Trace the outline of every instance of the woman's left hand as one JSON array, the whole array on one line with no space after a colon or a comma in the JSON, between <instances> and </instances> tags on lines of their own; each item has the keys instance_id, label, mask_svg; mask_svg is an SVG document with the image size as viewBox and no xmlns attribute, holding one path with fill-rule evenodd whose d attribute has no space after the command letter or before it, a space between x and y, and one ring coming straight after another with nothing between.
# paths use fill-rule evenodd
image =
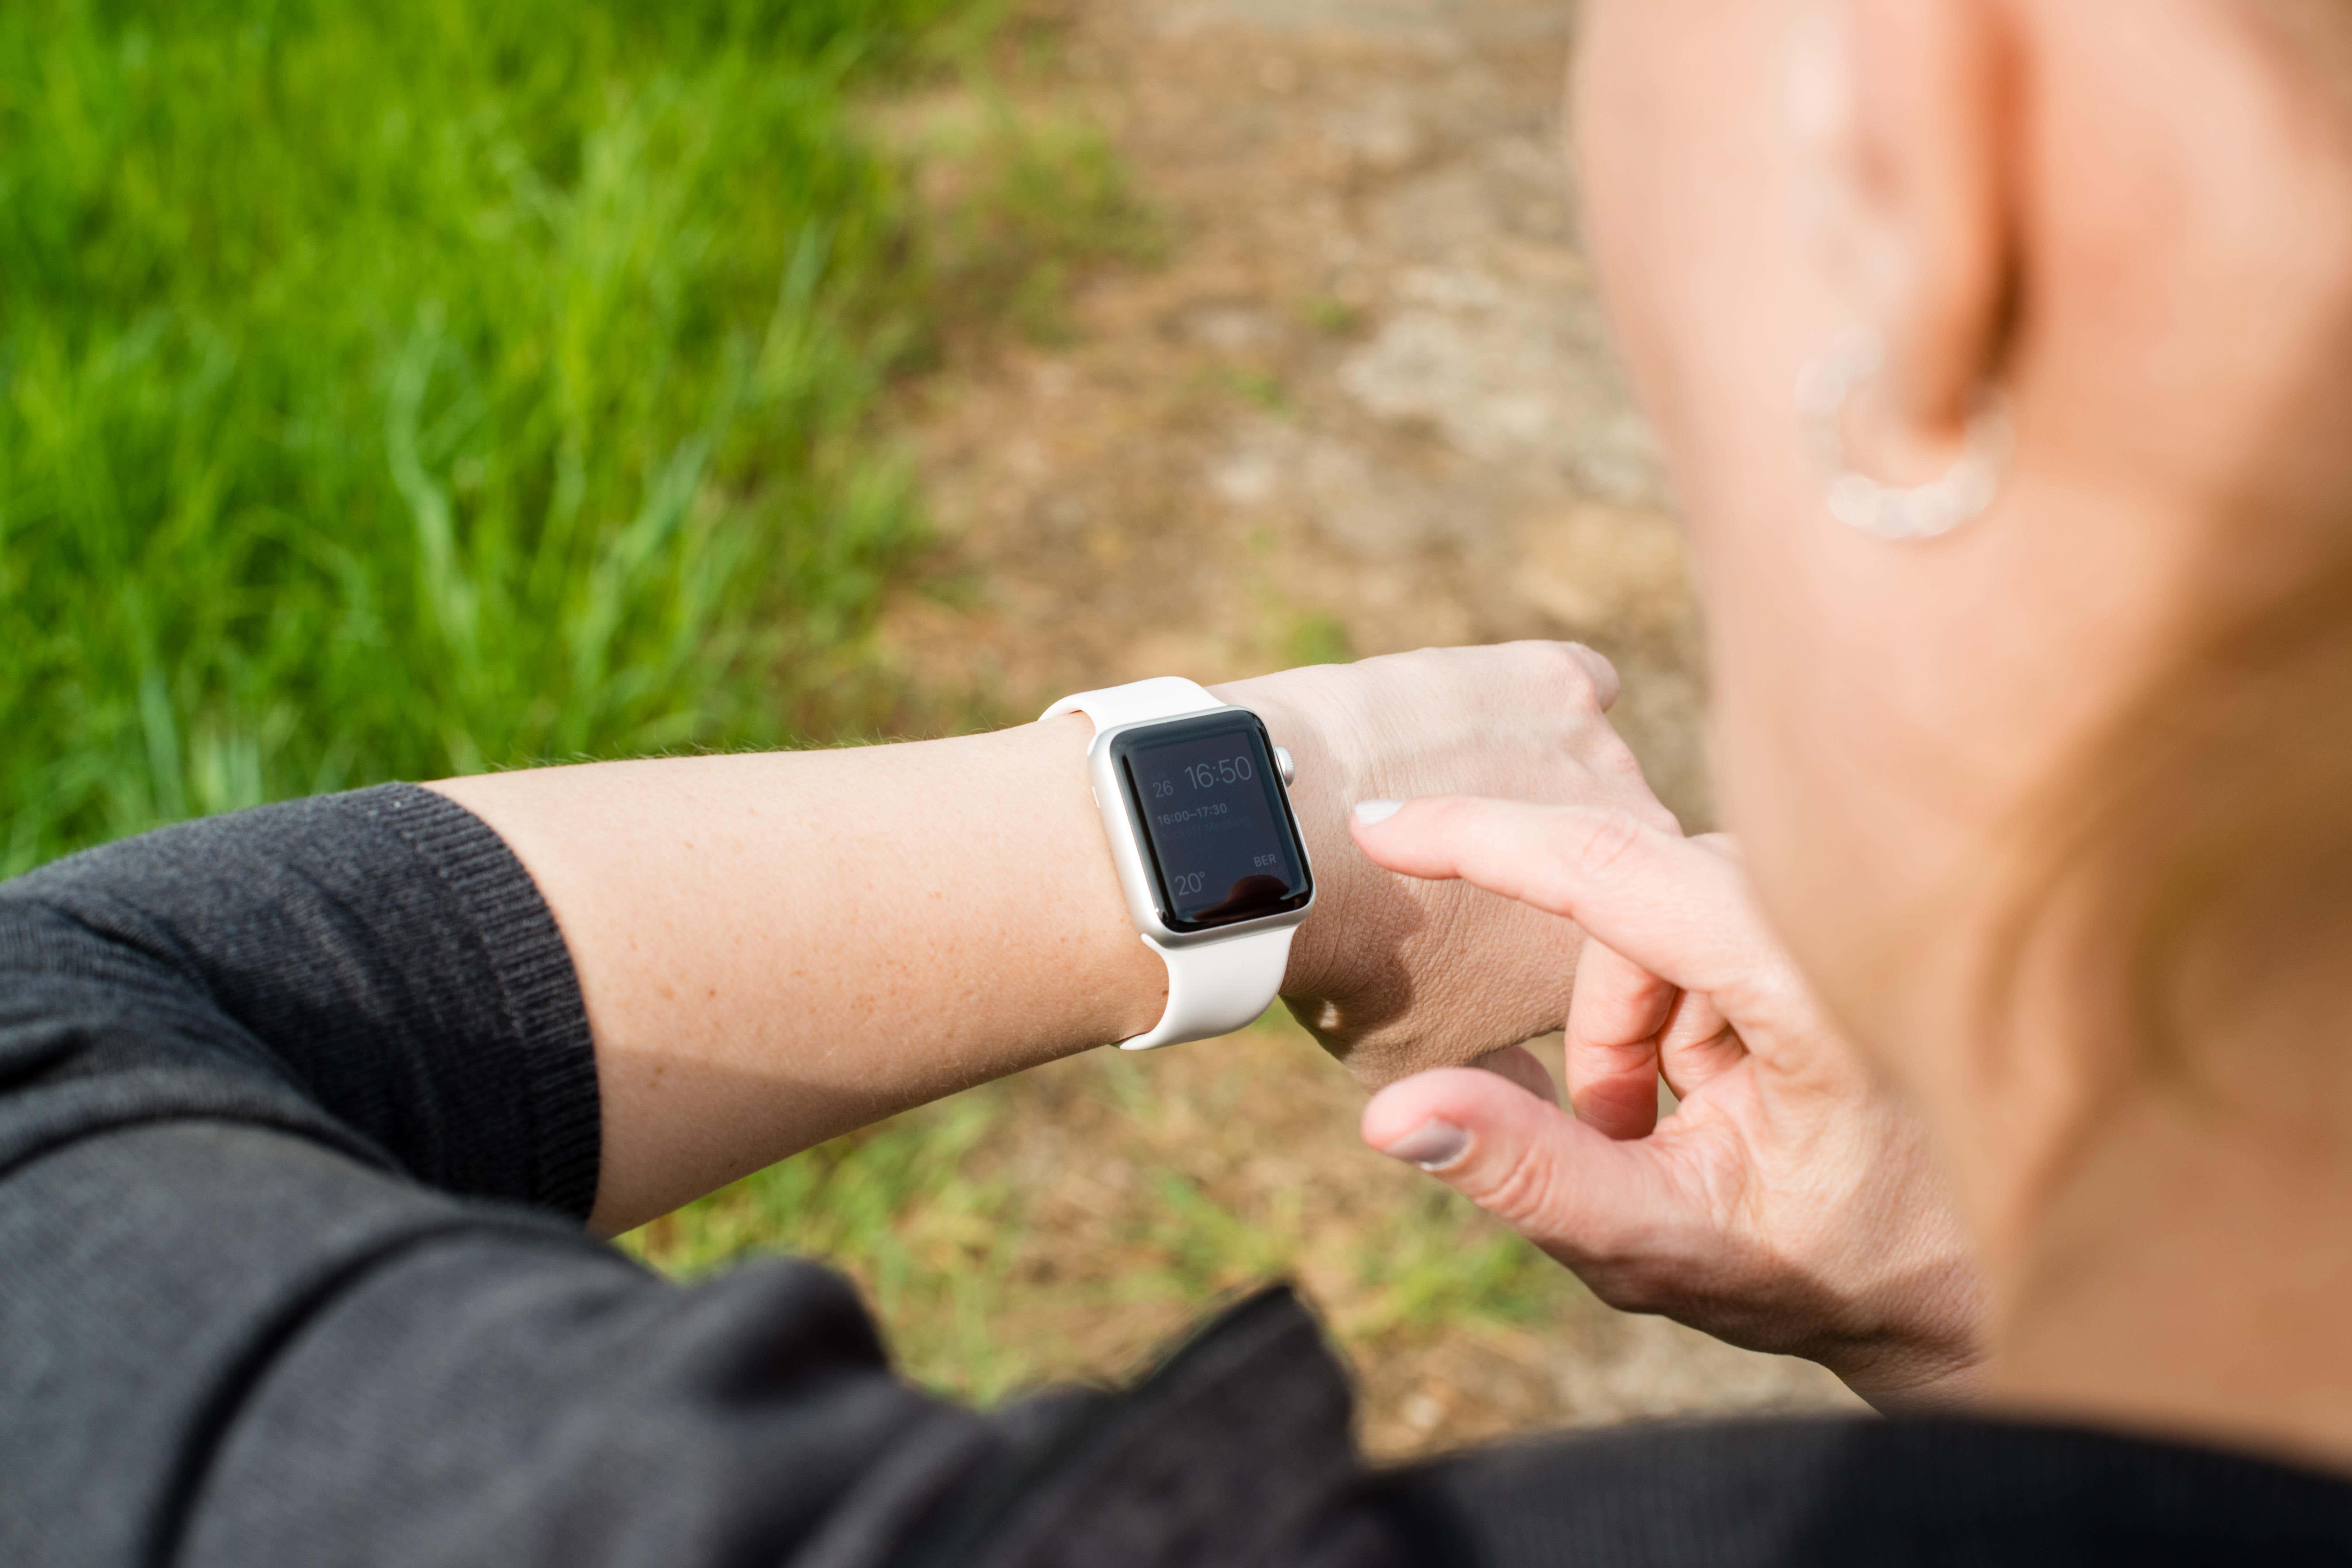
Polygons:
<instances>
[{"instance_id":1,"label":"woman's left hand","mask_svg":"<svg viewBox=\"0 0 2352 1568\"><path fill-rule=\"evenodd\" d=\"M1669 832L1675 826L1605 715L1619 690L1615 671L1600 654L1570 643L1526 642L1491 647L1432 649L1284 672L1217 689L1219 696L1258 711L1298 763L1292 797L1318 880L1316 907L1296 938L1283 994L1300 1021L1370 1089L1423 1069L1487 1060L1500 1071L1540 1075L1518 1043L1559 1028L1568 1014L1581 938L1572 924L1453 885L1400 880L1369 861L1349 835L1349 806L1364 797L1456 791L1537 803L1612 806Z\"/></svg>"}]
</instances>

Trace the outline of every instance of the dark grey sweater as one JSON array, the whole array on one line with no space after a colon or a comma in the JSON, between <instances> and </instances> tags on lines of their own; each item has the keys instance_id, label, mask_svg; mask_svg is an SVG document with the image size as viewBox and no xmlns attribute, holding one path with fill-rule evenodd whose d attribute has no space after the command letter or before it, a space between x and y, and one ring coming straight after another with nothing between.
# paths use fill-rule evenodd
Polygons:
<instances>
[{"instance_id":1,"label":"dark grey sweater","mask_svg":"<svg viewBox=\"0 0 2352 1568\"><path fill-rule=\"evenodd\" d=\"M1352 1458L1347 1384L1302 1308L1273 1290L1232 1310L1131 1391L1050 1395L986 1418L929 1399L892 1379L874 1328L840 1279L809 1262L762 1260L690 1289L666 1283L581 1231L595 1186L600 1116L586 1021L562 939L520 864L478 820L429 792L394 786L194 824L73 858L0 888L0 1568L139 1563L623 1565L1298 1564L1382 1568L1409 1562L1651 1563L2189 1562L2267 1550L2274 1561L2352 1560L2352 1486L2258 1461L2087 1433L1969 1423L1824 1422L1663 1430L1529 1447L1371 1478Z\"/></svg>"}]
</instances>

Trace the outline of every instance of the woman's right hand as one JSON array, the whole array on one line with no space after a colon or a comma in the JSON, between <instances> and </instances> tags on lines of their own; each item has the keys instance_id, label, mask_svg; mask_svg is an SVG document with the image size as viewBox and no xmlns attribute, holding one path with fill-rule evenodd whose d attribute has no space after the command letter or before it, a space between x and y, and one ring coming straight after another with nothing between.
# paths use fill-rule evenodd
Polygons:
<instances>
[{"instance_id":1,"label":"woman's right hand","mask_svg":"<svg viewBox=\"0 0 2352 1568\"><path fill-rule=\"evenodd\" d=\"M1739 1345L1818 1360L1880 1408L1966 1401L1982 1352L1982 1287L1945 1182L1916 1120L1832 1029L1798 972L1751 907L1738 867L1723 840L1686 840L1620 811L1451 796L1360 813L1355 834L1372 860L1413 878L1465 881L1583 926L1587 937L1568 1024L1566 1068L1574 1115L1486 1071L1440 1070L1392 1084L1367 1106L1362 1132L1372 1146L1428 1169L1559 1258L1612 1306L1667 1315ZM1677 1114L1657 1119L1660 1079L1680 1098Z\"/></svg>"}]
</instances>

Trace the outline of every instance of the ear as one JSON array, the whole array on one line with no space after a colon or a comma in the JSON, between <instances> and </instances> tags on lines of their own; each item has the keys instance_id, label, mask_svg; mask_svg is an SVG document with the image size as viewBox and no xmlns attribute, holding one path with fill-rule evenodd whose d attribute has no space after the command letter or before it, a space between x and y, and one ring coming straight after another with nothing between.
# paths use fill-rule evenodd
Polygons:
<instances>
[{"instance_id":1,"label":"ear","mask_svg":"<svg viewBox=\"0 0 2352 1568\"><path fill-rule=\"evenodd\" d=\"M1973 392L1999 369L2011 311L2016 195L2003 142L2007 31L1997 0L1823 0L1797 38L1792 62L1790 110L1807 184L1809 239L1859 323L1875 330L1887 348L1889 411L1916 435L1936 437L1958 431L1967 419Z\"/></svg>"}]
</instances>

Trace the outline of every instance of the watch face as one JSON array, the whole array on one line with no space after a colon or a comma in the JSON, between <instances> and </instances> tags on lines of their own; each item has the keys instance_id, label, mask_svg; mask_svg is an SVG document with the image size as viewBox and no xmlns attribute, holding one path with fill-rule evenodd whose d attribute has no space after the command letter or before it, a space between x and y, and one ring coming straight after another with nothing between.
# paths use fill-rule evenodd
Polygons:
<instances>
[{"instance_id":1,"label":"watch face","mask_svg":"<svg viewBox=\"0 0 2352 1568\"><path fill-rule=\"evenodd\" d=\"M1160 913L1171 931L1202 931L1304 908L1311 896L1313 881L1263 722L1247 711L1234 711L1150 726L1114 737L1111 747L1139 825L1145 856L1156 879Z\"/></svg>"}]
</instances>

